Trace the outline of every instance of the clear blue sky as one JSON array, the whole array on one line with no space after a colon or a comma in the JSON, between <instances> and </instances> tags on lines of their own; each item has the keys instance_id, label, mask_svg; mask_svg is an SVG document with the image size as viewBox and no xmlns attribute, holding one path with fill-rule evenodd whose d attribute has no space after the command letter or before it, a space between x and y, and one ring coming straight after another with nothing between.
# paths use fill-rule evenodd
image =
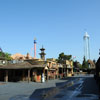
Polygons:
<instances>
[{"instance_id":1,"label":"clear blue sky","mask_svg":"<svg viewBox=\"0 0 100 100\"><path fill-rule=\"evenodd\" d=\"M83 59L84 52L83 47L83 37L85 33L84 33L86 28L88 30L87 31L90 36L90 43L91 59L97 59L99 55L98 56L98 51L100 47L100 0L0 0L0 46L4 50L2 51L12 53L10 54L19 53L26 54L27 52L31 53L31 48L33 48L33 40L35 36L37 39L37 57L39 58L40 49L43 45L46 49L46 58L57 58L59 53L63 52L66 54L76 56L76 60L80 61L80 63ZM32 55L33 57L33 52Z\"/></svg>"}]
</instances>

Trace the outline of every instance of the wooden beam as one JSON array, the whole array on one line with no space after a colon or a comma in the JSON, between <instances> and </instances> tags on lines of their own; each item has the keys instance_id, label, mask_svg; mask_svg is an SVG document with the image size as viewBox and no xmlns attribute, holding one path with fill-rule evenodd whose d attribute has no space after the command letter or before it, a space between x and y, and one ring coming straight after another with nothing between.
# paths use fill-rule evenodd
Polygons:
<instances>
[{"instance_id":1,"label":"wooden beam","mask_svg":"<svg viewBox=\"0 0 100 100\"><path fill-rule=\"evenodd\" d=\"M28 69L28 84L30 81L30 69Z\"/></svg>"},{"instance_id":2,"label":"wooden beam","mask_svg":"<svg viewBox=\"0 0 100 100\"><path fill-rule=\"evenodd\" d=\"M43 70L44 76L45 74L45 67Z\"/></svg>"},{"instance_id":3,"label":"wooden beam","mask_svg":"<svg viewBox=\"0 0 100 100\"><path fill-rule=\"evenodd\" d=\"M8 70L5 70L5 74L4 81L7 82L8 82Z\"/></svg>"},{"instance_id":4,"label":"wooden beam","mask_svg":"<svg viewBox=\"0 0 100 100\"><path fill-rule=\"evenodd\" d=\"M22 81L26 81L24 80L25 78L25 72L23 68L22 75Z\"/></svg>"},{"instance_id":5,"label":"wooden beam","mask_svg":"<svg viewBox=\"0 0 100 100\"><path fill-rule=\"evenodd\" d=\"M62 76L64 74L63 71L63 67L62 70ZM63 79L63 76L62 77Z\"/></svg>"},{"instance_id":6,"label":"wooden beam","mask_svg":"<svg viewBox=\"0 0 100 100\"><path fill-rule=\"evenodd\" d=\"M69 72L67 67L67 77L69 73Z\"/></svg>"}]
</instances>

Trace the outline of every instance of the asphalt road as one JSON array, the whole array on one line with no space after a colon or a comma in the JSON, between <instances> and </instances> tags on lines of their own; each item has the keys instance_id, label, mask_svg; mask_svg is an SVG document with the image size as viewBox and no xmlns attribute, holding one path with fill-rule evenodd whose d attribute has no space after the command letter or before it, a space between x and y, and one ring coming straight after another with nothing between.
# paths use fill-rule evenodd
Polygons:
<instances>
[{"instance_id":1,"label":"asphalt road","mask_svg":"<svg viewBox=\"0 0 100 100\"><path fill-rule=\"evenodd\" d=\"M0 100L99 100L99 91L95 81L93 77L93 75L75 75L77 76L62 79L52 80L48 80L50 81L43 83L39 83L31 82L29 83L25 82L9 83L11 82L5 83L0 82Z\"/></svg>"},{"instance_id":2,"label":"asphalt road","mask_svg":"<svg viewBox=\"0 0 100 100\"><path fill-rule=\"evenodd\" d=\"M41 99L44 100L99 100L99 91L96 83L93 77L93 75L80 75L75 77L74 77L70 80L72 81L70 81L63 86L57 88L59 88L59 92L55 93L56 94L52 96L51 94L51 98L49 95L47 98Z\"/></svg>"}]
</instances>

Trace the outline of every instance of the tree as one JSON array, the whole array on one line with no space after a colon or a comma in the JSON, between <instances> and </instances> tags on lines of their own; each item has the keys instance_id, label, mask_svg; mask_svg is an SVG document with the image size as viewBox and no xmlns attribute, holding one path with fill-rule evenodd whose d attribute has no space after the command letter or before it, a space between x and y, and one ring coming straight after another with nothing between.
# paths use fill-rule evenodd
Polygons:
<instances>
[{"instance_id":1,"label":"tree","mask_svg":"<svg viewBox=\"0 0 100 100\"><path fill-rule=\"evenodd\" d=\"M82 68L86 68L87 70L88 66L88 63L85 58L85 57L84 55L82 66Z\"/></svg>"},{"instance_id":2,"label":"tree","mask_svg":"<svg viewBox=\"0 0 100 100\"><path fill-rule=\"evenodd\" d=\"M71 60L72 56L73 55L66 55L62 52L61 54L60 52L58 59L57 58L58 63L64 63L65 60Z\"/></svg>"},{"instance_id":3,"label":"tree","mask_svg":"<svg viewBox=\"0 0 100 100\"><path fill-rule=\"evenodd\" d=\"M0 57L5 57L5 54L4 53L0 51Z\"/></svg>"},{"instance_id":4,"label":"tree","mask_svg":"<svg viewBox=\"0 0 100 100\"><path fill-rule=\"evenodd\" d=\"M6 60L12 60L11 55L12 54L6 53L5 52L5 56Z\"/></svg>"},{"instance_id":5,"label":"tree","mask_svg":"<svg viewBox=\"0 0 100 100\"><path fill-rule=\"evenodd\" d=\"M2 58L6 60L12 60L11 55L12 54L1 52L0 53L0 58Z\"/></svg>"},{"instance_id":6,"label":"tree","mask_svg":"<svg viewBox=\"0 0 100 100\"><path fill-rule=\"evenodd\" d=\"M94 59L93 61L96 66L96 60Z\"/></svg>"},{"instance_id":7,"label":"tree","mask_svg":"<svg viewBox=\"0 0 100 100\"><path fill-rule=\"evenodd\" d=\"M78 68L81 69L82 68L82 64L81 66L80 62L76 61L73 62L74 68Z\"/></svg>"}]
</instances>

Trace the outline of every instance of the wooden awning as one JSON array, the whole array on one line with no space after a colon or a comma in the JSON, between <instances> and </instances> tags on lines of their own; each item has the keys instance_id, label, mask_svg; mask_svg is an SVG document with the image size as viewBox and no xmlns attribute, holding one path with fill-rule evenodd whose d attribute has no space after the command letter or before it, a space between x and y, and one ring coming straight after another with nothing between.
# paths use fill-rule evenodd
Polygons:
<instances>
[{"instance_id":1,"label":"wooden awning","mask_svg":"<svg viewBox=\"0 0 100 100\"><path fill-rule=\"evenodd\" d=\"M33 65L27 62L20 62L22 63L10 64L4 65L0 65L0 69L26 69L39 68L45 68L46 66L46 64L40 65Z\"/></svg>"},{"instance_id":2,"label":"wooden awning","mask_svg":"<svg viewBox=\"0 0 100 100\"><path fill-rule=\"evenodd\" d=\"M51 68L47 70L53 71L57 70L55 69Z\"/></svg>"}]
</instances>

